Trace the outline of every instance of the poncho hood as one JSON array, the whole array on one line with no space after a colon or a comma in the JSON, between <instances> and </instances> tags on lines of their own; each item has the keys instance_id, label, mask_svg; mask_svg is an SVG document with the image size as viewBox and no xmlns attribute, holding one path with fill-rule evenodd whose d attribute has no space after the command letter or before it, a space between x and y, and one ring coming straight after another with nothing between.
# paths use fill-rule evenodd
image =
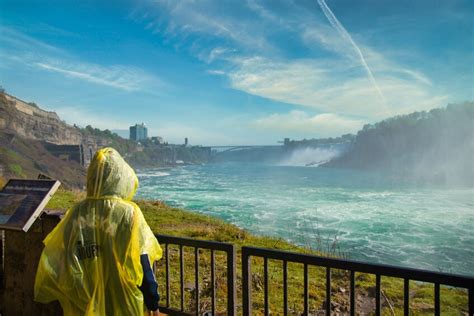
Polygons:
<instances>
[{"instance_id":1,"label":"poncho hood","mask_svg":"<svg viewBox=\"0 0 474 316\"><path fill-rule=\"evenodd\" d=\"M133 170L115 149L111 148L104 148L96 152L89 166L87 176L87 198L119 197L125 200L131 200L136 192L138 185L138 178Z\"/></svg>"}]
</instances>

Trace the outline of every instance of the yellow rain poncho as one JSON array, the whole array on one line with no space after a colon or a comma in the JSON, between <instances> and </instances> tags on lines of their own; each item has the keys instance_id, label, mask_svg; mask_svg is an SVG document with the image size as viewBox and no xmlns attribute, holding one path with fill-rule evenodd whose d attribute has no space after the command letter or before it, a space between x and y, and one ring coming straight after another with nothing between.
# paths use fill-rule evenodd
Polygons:
<instances>
[{"instance_id":1,"label":"yellow rain poncho","mask_svg":"<svg viewBox=\"0 0 474 316\"><path fill-rule=\"evenodd\" d=\"M65 315L143 315L144 307L142 294L138 286L142 283L143 273L139 255L147 254L151 264L162 257L162 250L145 220L139 207L131 201L138 186L138 180L133 170L123 159L118 152L111 148L103 148L96 153L88 169L87 182L87 197L67 212L62 220L44 240L45 247L40 260L35 281L35 300L44 303L59 300Z\"/></svg>"}]
</instances>

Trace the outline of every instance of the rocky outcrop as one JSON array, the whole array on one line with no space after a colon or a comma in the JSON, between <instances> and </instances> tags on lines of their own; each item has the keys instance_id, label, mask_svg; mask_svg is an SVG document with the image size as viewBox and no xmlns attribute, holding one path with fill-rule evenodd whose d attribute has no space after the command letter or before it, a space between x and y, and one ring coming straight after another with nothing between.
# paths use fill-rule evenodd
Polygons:
<instances>
[{"instance_id":1,"label":"rocky outcrop","mask_svg":"<svg viewBox=\"0 0 474 316\"><path fill-rule=\"evenodd\" d=\"M69 125L62 121L55 112L46 111L40 108L35 103L29 103L5 93L0 93L0 132L11 134L27 139L55 145L50 147L56 149L50 152L55 156L58 151L62 157L74 157L81 154L81 157L75 160L81 160L83 166L87 166L96 150L102 147L109 145L110 141L106 139L92 135L86 135L77 127Z\"/></svg>"},{"instance_id":2,"label":"rocky outcrop","mask_svg":"<svg viewBox=\"0 0 474 316\"><path fill-rule=\"evenodd\" d=\"M54 112L49 112L41 109L32 103L28 103L10 95L6 94L0 94L0 130L4 132L15 134L24 138L47 142L58 145L78 145L83 143L83 136L81 132L78 128L71 126L60 120L59 116Z\"/></svg>"}]
</instances>

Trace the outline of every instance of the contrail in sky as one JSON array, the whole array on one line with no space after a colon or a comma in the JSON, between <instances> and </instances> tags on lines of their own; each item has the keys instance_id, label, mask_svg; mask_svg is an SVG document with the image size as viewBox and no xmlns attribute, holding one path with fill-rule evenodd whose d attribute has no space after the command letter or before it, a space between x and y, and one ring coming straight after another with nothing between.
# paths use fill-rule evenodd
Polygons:
<instances>
[{"instance_id":1,"label":"contrail in sky","mask_svg":"<svg viewBox=\"0 0 474 316\"><path fill-rule=\"evenodd\" d=\"M342 37L349 41L359 56L361 62L367 73L369 77L371 82L377 91L378 94L382 101L384 106L386 106L386 102L385 98L374 77L372 72L367 63L361 51L348 32L338 20L330 9L327 5L324 0L317 0L320 7L332 26L340 33Z\"/></svg>"}]
</instances>

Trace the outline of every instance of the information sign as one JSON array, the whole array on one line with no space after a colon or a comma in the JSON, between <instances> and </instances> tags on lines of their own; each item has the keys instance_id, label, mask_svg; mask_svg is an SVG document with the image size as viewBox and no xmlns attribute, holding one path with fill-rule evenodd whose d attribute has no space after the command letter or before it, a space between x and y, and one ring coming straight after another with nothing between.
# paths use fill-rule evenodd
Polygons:
<instances>
[{"instance_id":1,"label":"information sign","mask_svg":"<svg viewBox=\"0 0 474 316\"><path fill-rule=\"evenodd\" d=\"M0 229L18 230L22 230L26 232L40 215L46 205L54 193L60 185L60 182L56 180L33 180L11 179L0 192Z\"/></svg>"}]
</instances>

